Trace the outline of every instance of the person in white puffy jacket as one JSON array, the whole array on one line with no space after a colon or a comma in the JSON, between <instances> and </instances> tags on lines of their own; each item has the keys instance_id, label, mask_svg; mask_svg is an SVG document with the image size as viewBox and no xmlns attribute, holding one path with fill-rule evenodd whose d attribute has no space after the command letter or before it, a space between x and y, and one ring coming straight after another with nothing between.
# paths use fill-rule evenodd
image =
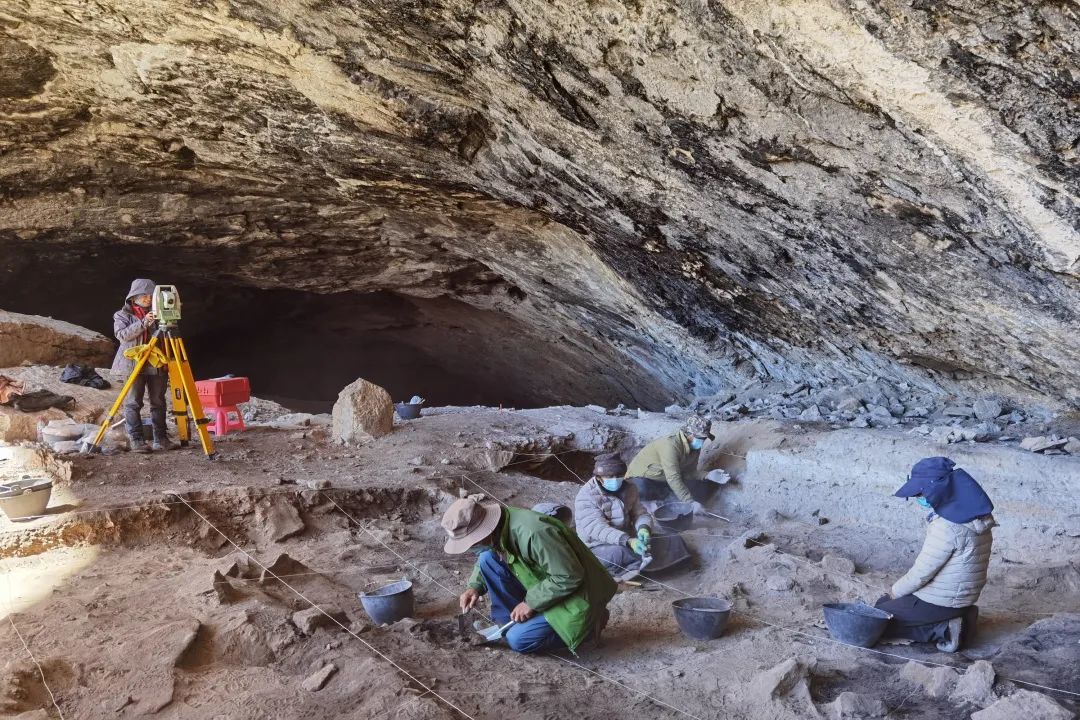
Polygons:
<instances>
[{"instance_id":1,"label":"person in white puffy jacket","mask_svg":"<svg viewBox=\"0 0 1080 720\"><path fill-rule=\"evenodd\" d=\"M891 592L876 603L876 607L894 615L884 637L911 639L918 642L934 642L941 652L956 652L973 633L978 614L976 603L986 582L992 543L992 529L996 524L992 514L993 504L981 486L966 472L944 457L925 458L914 465L906 483L894 494L898 497L911 498L930 511L925 542L911 569L892 586Z\"/></svg>"},{"instance_id":2,"label":"person in white puffy jacket","mask_svg":"<svg viewBox=\"0 0 1080 720\"><path fill-rule=\"evenodd\" d=\"M640 568L644 556L648 554L652 533L652 518L642 507L636 486L623 480L628 467L616 454L600 456L596 459L592 478L582 486L575 500L574 514L577 534L614 577L622 577Z\"/></svg>"}]
</instances>

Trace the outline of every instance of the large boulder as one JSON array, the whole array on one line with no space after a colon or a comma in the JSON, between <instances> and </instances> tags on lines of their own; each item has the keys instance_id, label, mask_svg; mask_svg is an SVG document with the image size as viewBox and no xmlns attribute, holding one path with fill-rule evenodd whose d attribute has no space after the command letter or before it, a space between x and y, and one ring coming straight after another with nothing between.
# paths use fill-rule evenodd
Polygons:
<instances>
[{"instance_id":1,"label":"large boulder","mask_svg":"<svg viewBox=\"0 0 1080 720\"><path fill-rule=\"evenodd\" d=\"M385 389L360 377L341 391L332 411L332 434L335 439L348 443L362 442L388 434L392 430L394 409L391 396Z\"/></svg>"},{"instance_id":2,"label":"large boulder","mask_svg":"<svg viewBox=\"0 0 1080 720\"><path fill-rule=\"evenodd\" d=\"M9 367L21 365L25 363L63 366L70 363L79 363L95 367L110 366L116 349L114 342L100 334L76 325L46 317L9 312L0 310L0 367Z\"/></svg>"}]
</instances>

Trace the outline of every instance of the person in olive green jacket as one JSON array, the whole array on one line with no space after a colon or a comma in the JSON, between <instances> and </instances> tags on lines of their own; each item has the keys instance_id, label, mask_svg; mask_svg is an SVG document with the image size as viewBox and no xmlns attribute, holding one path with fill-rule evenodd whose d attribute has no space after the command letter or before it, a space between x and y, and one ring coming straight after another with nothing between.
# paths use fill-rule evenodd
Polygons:
<instances>
[{"instance_id":1,"label":"person in olive green jacket","mask_svg":"<svg viewBox=\"0 0 1080 720\"><path fill-rule=\"evenodd\" d=\"M607 604L614 595L617 586L605 569L575 534L556 518L522 508L504 507L497 502L485 501L483 495L474 495L454 502L443 516L442 525L449 537L443 549L449 554L461 554L471 549L479 558L460 600L462 612L470 611L483 594L489 595L492 620L501 626L512 620L516 623L506 631L505 637L511 649L525 654L565 646L574 652L584 640L599 634L608 619Z\"/></svg>"},{"instance_id":2,"label":"person in olive green jacket","mask_svg":"<svg viewBox=\"0 0 1080 720\"><path fill-rule=\"evenodd\" d=\"M706 418L699 416L691 416L684 427L675 434L657 439L647 445L632 459L627 472L628 480L637 486L642 500L664 500L673 495L681 501L693 503L697 512L701 507L695 493L705 498L697 467L704 441L716 439L711 433L711 422Z\"/></svg>"}]
</instances>

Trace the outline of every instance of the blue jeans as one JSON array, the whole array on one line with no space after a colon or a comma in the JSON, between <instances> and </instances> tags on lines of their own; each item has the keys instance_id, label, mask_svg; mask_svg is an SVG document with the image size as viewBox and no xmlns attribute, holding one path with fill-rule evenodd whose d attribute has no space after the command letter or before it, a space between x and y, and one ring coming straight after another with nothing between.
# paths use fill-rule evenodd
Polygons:
<instances>
[{"instance_id":1,"label":"blue jeans","mask_svg":"<svg viewBox=\"0 0 1080 720\"><path fill-rule=\"evenodd\" d=\"M519 580L514 576L507 565L493 551L489 550L479 554L478 564L484 581L491 606L491 615L495 623L501 626L509 622L512 609L525 600L526 590ZM506 632L505 637L511 649L520 653L532 653L566 646L541 613L524 622L515 624Z\"/></svg>"}]
</instances>

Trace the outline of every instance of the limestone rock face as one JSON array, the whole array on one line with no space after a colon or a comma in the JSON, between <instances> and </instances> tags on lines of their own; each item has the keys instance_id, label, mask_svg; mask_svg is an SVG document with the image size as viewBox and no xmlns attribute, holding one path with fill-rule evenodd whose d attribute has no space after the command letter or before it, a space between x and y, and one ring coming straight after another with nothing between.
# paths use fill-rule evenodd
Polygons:
<instances>
[{"instance_id":1,"label":"limestone rock face","mask_svg":"<svg viewBox=\"0 0 1080 720\"><path fill-rule=\"evenodd\" d=\"M502 313L534 333L537 355L557 345L571 361L601 358L616 377L644 378L671 395L708 390L755 376L781 379L889 377L940 385L975 377L1065 401L1080 379L1080 251L1077 150L1075 13L1050 0L920 1L593 0L306 2L298 0L104 0L57 9L51 0L25 0L0 10L0 247L0 305L49 276L87 285L99 274L167 265L176 283L201 279L259 288L294 288L323 293L387 290L428 298L449 297Z\"/></svg>"},{"instance_id":2,"label":"limestone rock face","mask_svg":"<svg viewBox=\"0 0 1080 720\"><path fill-rule=\"evenodd\" d=\"M51 318L10 312L0 310L0 367L12 367L26 363L64 366L71 363L79 363L95 367L110 366L115 352L115 344L104 336L76 325Z\"/></svg>"},{"instance_id":3,"label":"limestone rock face","mask_svg":"<svg viewBox=\"0 0 1080 720\"><path fill-rule=\"evenodd\" d=\"M355 443L381 437L392 431L394 410L391 395L384 389L360 377L342 390L332 412L332 435L335 439L348 443Z\"/></svg>"}]
</instances>

